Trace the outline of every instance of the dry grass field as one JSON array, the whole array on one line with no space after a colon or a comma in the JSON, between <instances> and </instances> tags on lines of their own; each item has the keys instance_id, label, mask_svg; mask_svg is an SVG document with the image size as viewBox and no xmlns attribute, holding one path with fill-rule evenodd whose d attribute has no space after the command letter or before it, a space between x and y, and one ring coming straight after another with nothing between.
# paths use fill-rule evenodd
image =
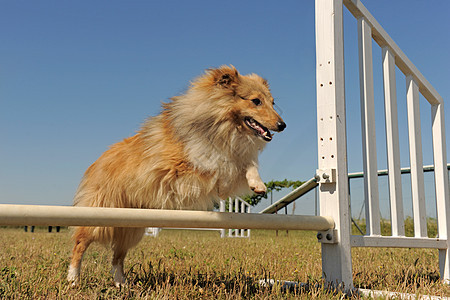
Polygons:
<instances>
[{"instance_id":1,"label":"dry grass field","mask_svg":"<svg viewBox=\"0 0 450 300\"><path fill-rule=\"evenodd\" d=\"M323 288L321 277L321 265L320 246L313 232L291 232L280 231L277 238L274 231L252 231L251 239L221 238L217 232L165 230L156 238L146 236L136 249L132 250L126 262L128 284L120 289L115 288L109 272L111 252L101 245L92 245L85 256L80 287L70 288L65 280L72 244L69 230L64 229L59 233L47 233L45 228L37 228L35 233L26 233L20 228L0 228L0 299L215 299L282 299L299 298L340 299L343 295L339 293L335 294ZM437 250L393 249L360 249L353 249L353 270L355 287L442 296L450 296L450 287L442 285L439 280L438 255ZM307 283L308 288L285 290L279 285L264 287L257 282L262 279L286 280Z\"/></svg>"}]
</instances>

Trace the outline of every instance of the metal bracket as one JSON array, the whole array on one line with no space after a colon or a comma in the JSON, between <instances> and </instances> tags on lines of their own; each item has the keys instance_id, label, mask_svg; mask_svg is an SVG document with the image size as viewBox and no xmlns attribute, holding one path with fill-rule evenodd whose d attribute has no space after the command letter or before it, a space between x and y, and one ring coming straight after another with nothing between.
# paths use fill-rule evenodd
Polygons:
<instances>
[{"instance_id":1,"label":"metal bracket","mask_svg":"<svg viewBox=\"0 0 450 300\"><path fill-rule=\"evenodd\" d=\"M318 242L330 244L334 244L338 243L337 236L337 230L335 229L329 229L331 230L323 231L319 231L317 234L317 236Z\"/></svg>"},{"instance_id":2,"label":"metal bracket","mask_svg":"<svg viewBox=\"0 0 450 300\"><path fill-rule=\"evenodd\" d=\"M322 184L327 183L335 183L336 181L336 169L317 169L316 172L315 178L317 182Z\"/></svg>"}]
</instances>

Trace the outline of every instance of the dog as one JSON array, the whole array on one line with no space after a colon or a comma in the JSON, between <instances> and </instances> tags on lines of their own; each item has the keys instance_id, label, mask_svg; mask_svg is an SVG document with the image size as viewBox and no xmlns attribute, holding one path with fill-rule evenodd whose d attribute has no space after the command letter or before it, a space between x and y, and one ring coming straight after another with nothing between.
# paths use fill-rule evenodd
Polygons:
<instances>
[{"instance_id":1,"label":"dog","mask_svg":"<svg viewBox=\"0 0 450 300\"><path fill-rule=\"evenodd\" d=\"M218 68L206 70L204 74L195 79L184 94L171 98L169 102L163 104L162 113L147 120L135 135L113 145L105 152L87 169L75 194L74 205L86 207L209 210L222 199L251 192L266 193L266 188L258 172L258 155L273 137L272 131L281 132L286 128L286 124L274 108L274 101L267 81L256 74L241 75L234 66L222 66ZM129 249L138 244L146 228L89 227L76 227L73 234L75 244L68 273L68 281L75 286L79 282L81 262L84 253L92 242L99 242L111 246L113 251L112 270L115 284L119 286L125 283L124 269L124 260Z\"/></svg>"}]
</instances>

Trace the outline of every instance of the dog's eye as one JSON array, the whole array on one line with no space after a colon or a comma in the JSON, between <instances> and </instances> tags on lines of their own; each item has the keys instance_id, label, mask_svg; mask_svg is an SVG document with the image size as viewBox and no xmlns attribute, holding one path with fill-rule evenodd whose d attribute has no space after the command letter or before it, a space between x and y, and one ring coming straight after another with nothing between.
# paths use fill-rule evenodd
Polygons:
<instances>
[{"instance_id":1,"label":"dog's eye","mask_svg":"<svg viewBox=\"0 0 450 300\"><path fill-rule=\"evenodd\" d=\"M257 98L250 100L257 106L261 105L262 103L260 99Z\"/></svg>"}]
</instances>

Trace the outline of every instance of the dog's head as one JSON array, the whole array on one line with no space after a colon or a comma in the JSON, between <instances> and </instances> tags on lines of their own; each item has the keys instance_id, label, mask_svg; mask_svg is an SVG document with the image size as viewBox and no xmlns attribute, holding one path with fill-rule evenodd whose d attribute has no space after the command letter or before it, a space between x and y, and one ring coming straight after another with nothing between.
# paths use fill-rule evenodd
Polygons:
<instances>
[{"instance_id":1,"label":"dog's head","mask_svg":"<svg viewBox=\"0 0 450 300\"><path fill-rule=\"evenodd\" d=\"M217 69L210 69L207 74L211 76L213 86L214 94L220 94L223 101L226 101L233 119L237 126L243 131L256 136L267 142L272 140L272 131L280 132L286 128L286 124L274 108L274 99L271 94L269 86L266 80L255 74L246 75L242 75L232 66L223 66Z\"/></svg>"}]
</instances>

